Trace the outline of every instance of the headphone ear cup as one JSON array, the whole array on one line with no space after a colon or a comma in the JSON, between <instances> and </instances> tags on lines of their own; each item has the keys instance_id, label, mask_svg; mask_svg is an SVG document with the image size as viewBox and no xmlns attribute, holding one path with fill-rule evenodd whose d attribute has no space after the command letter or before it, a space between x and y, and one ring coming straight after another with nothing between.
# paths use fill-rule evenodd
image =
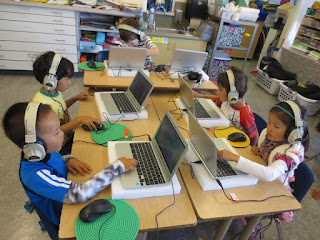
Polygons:
<instances>
[{"instance_id":1,"label":"headphone ear cup","mask_svg":"<svg viewBox=\"0 0 320 240\"><path fill-rule=\"evenodd\" d=\"M146 34L142 31L140 31L140 36L139 34L140 38L140 41L142 41L146 40Z\"/></svg>"},{"instance_id":2,"label":"headphone ear cup","mask_svg":"<svg viewBox=\"0 0 320 240\"><path fill-rule=\"evenodd\" d=\"M51 74L49 74L45 76L43 83L44 88L48 90L48 91L52 91L56 89L58 84L58 81L56 76Z\"/></svg>"},{"instance_id":3,"label":"headphone ear cup","mask_svg":"<svg viewBox=\"0 0 320 240\"><path fill-rule=\"evenodd\" d=\"M236 91L232 91L230 90L228 94L228 102L232 103L232 104L237 102L239 98L239 93Z\"/></svg>"},{"instance_id":4,"label":"headphone ear cup","mask_svg":"<svg viewBox=\"0 0 320 240\"><path fill-rule=\"evenodd\" d=\"M44 159L46 155L46 147L45 143L42 139L37 137L37 141L34 143L25 144L23 148L23 151L28 161L35 162L36 162L40 161Z\"/></svg>"}]
</instances>

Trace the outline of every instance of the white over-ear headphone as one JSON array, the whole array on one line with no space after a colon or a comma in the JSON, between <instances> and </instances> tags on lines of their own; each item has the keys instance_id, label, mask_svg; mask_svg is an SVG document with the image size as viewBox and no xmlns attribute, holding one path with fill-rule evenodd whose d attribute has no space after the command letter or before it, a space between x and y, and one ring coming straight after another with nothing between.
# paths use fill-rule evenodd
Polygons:
<instances>
[{"instance_id":1,"label":"white over-ear headphone","mask_svg":"<svg viewBox=\"0 0 320 240\"><path fill-rule=\"evenodd\" d=\"M58 67L62 58L62 56L58 54L55 54L54 58L53 58L51 66L49 70L49 72L47 76L45 76L43 83L44 87L49 91L55 90L57 86L58 82L58 78L56 74Z\"/></svg>"},{"instance_id":2,"label":"white over-ear headphone","mask_svg":"<svg viewBox=\"0 0 320 240\"><path fill-rule=\"evenodd\" d=\"M125 24L119 24L118 30L126 30L134 33L140 36L140 40L143 41L146 39L146 34L144 32L137 29L129 25Z\"/></svg>"},{"instance_id":3,"label":"white over-ear headphone","mask_svg":"<svg viewBox=\"0 0 320 240\"><path fill-rule=\"evenodd\" d=\"M230 88L230 90L228 94L228 102L230 102L232 104L236 103L239 99L239 92L236 90L235 81L234 75L232 70L227 70L226 72L228 77Z\"/></svg>"},{"instance_id":4,"label":"white over-ear headphone","mask_svg":"<svg viewBox=\"0 0 320 240\"><path fill-rule=\"evenodd\" d=\"M46 155L46 147L44 141L41 139L36 137L36 125L37 115L38 109L41 103L37 102L30 102L27 107L25 113L24 121L25 127L25 143L26 143L23 147L23 151L28 161L35 162L40 161L44 159Z\"/></svg>"},{"instance_id":5,"label":"white over-ear headphone","mask_svg":"<svg viewBox=\"0 0 320 240\"><path fill-rule=\"evenodd\" d=\"M281 107L282 106L277 105L275 106L281 109L285 112L295 120L295 126L293 127L289 127L286 132L285 135L289 143L292 144L296 143L301 142L304 134L303 120L301 118L301 112L299 107L295 102L291 100L288 100L284 102L287 103L291 108L294 114L294 116L288 112L288 111Z\"/></svg>"}]
</instances>

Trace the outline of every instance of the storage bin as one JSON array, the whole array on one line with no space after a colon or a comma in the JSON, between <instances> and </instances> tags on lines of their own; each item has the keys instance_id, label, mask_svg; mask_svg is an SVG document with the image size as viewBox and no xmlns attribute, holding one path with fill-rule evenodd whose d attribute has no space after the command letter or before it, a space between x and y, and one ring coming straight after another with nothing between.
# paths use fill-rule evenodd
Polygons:
<instances>
[{"instance_id":1,"label":"storage bin","mask_svg":"<svg viewBox=\"0 0 320 240\"><path fill-rule=\"evenodd\" d=\"M296 101L307 109L307 115L313 115L319 110L320 106L320 101L311 99L309 99L301 95L284 84L287 82L283 81L281 82L280 83L280 87L278 96L278 100L281 101L291 100Z\"/></svg>"},{"instance_id":2,"label":"storage bin","mask_svg":"<svg viewBox=\"0 0 320 240\"><path fill-rule=\"evenodd\" d=\"M267 73L258 68L257 71L258 71L256 84L266 91L267 92L272 95L277 95L279 91L280 86L279 84L283 81L275 78L270 78Z\"/></svg>"},{"instance_id":3,"label":"storage bin","mask_svg":"<svg viewBox=\"0 0 320 240\"><path fill-rule=\"evenodd\" d=\"M94 50L96 46L96 43L94 42L84 41L80 41L79 48L80 52L90 52Z\"/></svg>"}]
</instances>

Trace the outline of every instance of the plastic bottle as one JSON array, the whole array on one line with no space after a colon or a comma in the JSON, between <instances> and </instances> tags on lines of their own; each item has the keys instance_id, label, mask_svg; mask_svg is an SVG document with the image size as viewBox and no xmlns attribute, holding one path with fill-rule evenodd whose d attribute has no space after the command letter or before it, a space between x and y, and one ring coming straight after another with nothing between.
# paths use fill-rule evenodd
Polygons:
<instances>
[{"instance_id":1,"label":"plastic bottle","mask_svg":"<svg viewBox=\"0 0 320 240\"><path fill-rule=\"evenodd\" d=\"M154 30L155 30L155 21L154 10L155 12L154 8L151 8L149 14L148 22L149 26L149 29Z\"/></svg>"}]
</instances>

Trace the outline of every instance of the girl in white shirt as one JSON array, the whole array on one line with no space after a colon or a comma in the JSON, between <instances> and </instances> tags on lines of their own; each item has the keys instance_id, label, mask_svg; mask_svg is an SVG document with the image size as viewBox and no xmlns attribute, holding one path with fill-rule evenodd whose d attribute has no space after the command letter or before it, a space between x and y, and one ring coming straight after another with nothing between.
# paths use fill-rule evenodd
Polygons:
<instances>
[{"instance_id":1,"label":"girl in white shirt","mask_svg":"<svg viewBox=\"0 0 320 240\"><path fill-rule=\"evenodd\" d=\"M262 131L258 142L258 146L252 146L251 150L255 155L259 155L265 162L266 166L254 162L250 160L225 150L219 151L218 154L218 158L225 160L237 162L236 168L242 171L253 175L265 181L272 181L278 178L290 191L291 189L289 183L294 181L294 171L303 160L304 158L304 154L307 150L309 142L309 134L306 122L307 115L305 109L301 107L292 101L287 101L285 102L281 102L272 107L270 111L267 128ZM293 212L286 212L279 215L279 219L284 222L290 222L293 218Z\"/></svg>"}]
</instances>

